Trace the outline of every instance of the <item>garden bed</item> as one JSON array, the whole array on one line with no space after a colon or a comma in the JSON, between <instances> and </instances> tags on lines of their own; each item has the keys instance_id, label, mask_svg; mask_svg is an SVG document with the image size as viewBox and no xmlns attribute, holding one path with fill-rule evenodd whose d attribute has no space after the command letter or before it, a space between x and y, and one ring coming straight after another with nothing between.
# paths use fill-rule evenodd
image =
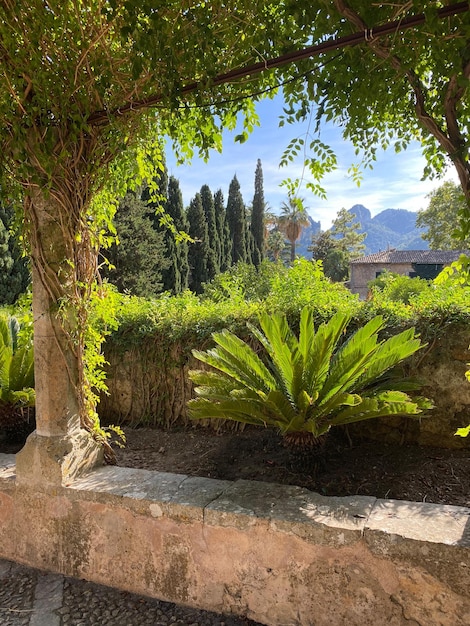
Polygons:
<instances>
[{"instance_id":1,"label":"garden bed","mask_svg":"<svg viewBox=\"0 0 470 626\"><path fill-rule=\"evenodd\" d=\"M281 437L274 431L248 427L242 432L216 432L209 428L195 428L167 430L125 428L127 443L123 449L116 448L117 463L121 466L229 480L244 479L302 486L326 496L367 495L384 498L470 507L470 450L438 448L406 444L402 445L354 439L350 442L344 433L333 432L319 457L309 464L294 458L282 443ZM0 441L0 452L13 454L20 450L23 444Z\"/></svg>"},{"instance_id":2,"label":"garden bed","mask_svg":"<svg viewBox=\"0 0 470 626\"><path fill-rule=\"evenodd\" d=\"M243 479L297 485L328 496L367 495L384 498L466 506L470 506L470 453L468 449L453 450L412 445L397 445L373 441L349 441L344 433L332 433L321 455L309 468L293 459L282 443L280 436L275 431L251 428L235 433L217 433L207 428L192 429L167 431L144 429L126 429L127 443L125 448L117 451L118 464L123 466L230 480Z\"/></svg>"}]
</instances>

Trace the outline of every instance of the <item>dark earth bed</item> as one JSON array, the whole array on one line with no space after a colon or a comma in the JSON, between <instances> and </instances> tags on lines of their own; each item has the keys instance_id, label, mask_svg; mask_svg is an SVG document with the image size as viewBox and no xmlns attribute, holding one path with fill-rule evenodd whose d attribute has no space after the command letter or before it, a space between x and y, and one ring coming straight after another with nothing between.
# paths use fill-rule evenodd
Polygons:
<instances>
[{"instance_id":1,"label":"dark earth bed","mask_svg":"<svg viewBox=\"0 0 470 626\"><path fill-rule=\"evenodd\" d=\"M118 465L130 467L231 480L244 479L298 485L328 496L342 496L356 494L403 500L470 506L470 449L451 450L410 445L399 445L373 441L348 441L341 432L330 435L320 458L306 466L305 461L296 462L283 445L280 437L275 431L249 428L243 431L219 434L207 428L167 431L125 428L127 439L126 448L116 451Z\"/></svg>"},{"instance_id":2,"label":"dark earth bed","mask_svg":"<svg viewBox=\"0 0 470 626\"><path fill-rule=\"evenodd\" d=\"M209 428L178 429L165 431L144 428L134 429L124 427L127 442L124 449L115 448L118 465L143 469L230 480L244 479L301 486L328 496L363 495L395 499L457 505L470 507L470 448L453 450L406 444L402 445L355 439L351 441L341 432L332 432L318 458L295 459L283 445L281 436L274 431L249 427L243 431L218 433ZM0 453L16 453L23 444L0 441Z\"/></svg>"}]
</instances>

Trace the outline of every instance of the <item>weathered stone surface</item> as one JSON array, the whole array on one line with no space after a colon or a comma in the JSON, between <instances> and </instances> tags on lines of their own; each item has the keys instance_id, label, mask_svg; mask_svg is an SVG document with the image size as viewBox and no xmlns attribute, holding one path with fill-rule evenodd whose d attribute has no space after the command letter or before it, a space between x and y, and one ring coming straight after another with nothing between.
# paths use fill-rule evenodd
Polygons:
<instances>
[{"instance_id":1,"label":"weathered stone surface","mask_svg":"<svg viewBox=\"0 0 470 626\"><path fill-rule=\"evenodd\" d=\"M116 467L104 467L74 481L73 488L80 492L93 492L98 499L100 494L112 495L137 501L146 501L139 511L143 514L148 510L152 517L160 517L164 515L178 519L203 520L205 507L222 494L232 483L228 481L216 480L199 477L189 477L178 474L154 472L145 470Z\"/></svg>"},{"instance_id":2,"label":"weathered stone surface","mask_svg":"<svg viewBox=\"0 0 470 626\"><path fill-rule=\"evenodd\" d=\"M410 539L416 542L449 544L470 548L470 508L446 505L377 499L366 523L366 538L378 532L385 534L394 541L394 538Z\"/></svg>"},{"instance_id":3,"label":"weathered stone surface","mask_svg":"<svg viewBox=\"0 0 470 626\"><path fill-rule=\"evenodd\" d=\"M205 512L205 522L209 524L245 528L262 519L266 519L273 530L295 534L303 539L327 545L342 545L360 540L367 519L375 502L374 497L326 497L299 487L241 480L232 484L219 498L208 505Z\"/></svg>"},{"instance_id":4,"label":"weathered stone surface","mask_svg":"<svg viewBox=\"0 0 470 626\"><path fill-rule=\"evenodd\" d=\"M54 571L183 604L224 613L237 613L271 626L326 626L347 624L353 626L466 626L470 624L468 510L421 503L382 501L364 497L328 498L301 488L243 481L233 483L115 467L101 468L74 480L68 488L44 489L19 482L12 490L12 479L0 480L0 556Z\"/></svg>"},{"instance_id":5,"label":"weathered stone surface","mask_svg":"<svg viewBox=\"0 0 470 626\"><path fill-rule=\"evenodd\" d=\"M48 486L54 488L65 485L79 475L91 470L95 467L103 464L103 449L85 430L78 428L66 435L56 436L42 436L36 431L31 434L22 450L16 456L16 470L18 483L44 487Z\"/></svg>"}]
</instances>

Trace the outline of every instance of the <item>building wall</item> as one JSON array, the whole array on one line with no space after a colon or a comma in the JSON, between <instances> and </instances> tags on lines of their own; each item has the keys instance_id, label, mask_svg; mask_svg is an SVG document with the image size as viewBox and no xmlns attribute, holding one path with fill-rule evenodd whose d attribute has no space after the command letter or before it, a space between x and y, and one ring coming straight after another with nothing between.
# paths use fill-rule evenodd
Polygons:
<instances>
[{"instance_id":1,"label":"building wall","mask_svg":"<svg viewBox=\"0 0 470 626\"><path fill-rule=\"evenodd\" d=\"M378 272L386 270L399 274L408 275L414 271L412 264L408 263L398 264L376 263L354 263L351 264L350 289L352 293L360 294L359 295L361 299L366 299L368 294L368 283L376 278Z\"/></svg>"}]
</instances>

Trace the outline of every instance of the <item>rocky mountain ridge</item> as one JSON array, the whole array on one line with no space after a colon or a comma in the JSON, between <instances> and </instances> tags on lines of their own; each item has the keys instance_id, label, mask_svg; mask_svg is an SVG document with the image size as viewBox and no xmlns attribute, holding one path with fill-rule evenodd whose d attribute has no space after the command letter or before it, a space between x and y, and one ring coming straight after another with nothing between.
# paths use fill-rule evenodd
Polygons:
<instances>
[{"instance_id":1,"label":"rocky mountain ridge","mask_svg":"<svg viewBox=\"0 0 470 626\"><path fill-rule=\"evenodd\" d=\"M390 248L394 248L398 250L424 250L429 248L428 243L421 236L425 229L416 228L416 213L403 209L385 209L373 217L369 209L360 204L356 204L349 209L350 213L355 215L355 219L360 225L360 232L365 232L367 236L364 242L366 247L365 254L369 254ZM311 254L307 249L311 242L312 236L321 230L321 223L310 218L311 225L304 229L297 244L297 254L310 258Z\"/></svg>"}]
</instances>

